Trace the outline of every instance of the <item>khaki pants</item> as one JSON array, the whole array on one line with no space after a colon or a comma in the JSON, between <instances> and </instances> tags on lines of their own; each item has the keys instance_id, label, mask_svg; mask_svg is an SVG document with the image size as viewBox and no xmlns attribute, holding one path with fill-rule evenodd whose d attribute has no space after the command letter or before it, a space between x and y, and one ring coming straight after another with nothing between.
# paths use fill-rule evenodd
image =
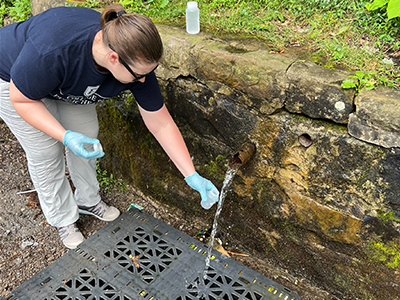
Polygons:
<instances>
[{"instance_id":1,"label":"khaki pants","mask_svg":"<svg viewBox=\"0 0 400 300\"><path fill-rule=\"evenodd\" d=\"M81 158L65 147L65 155L69 172L76 190L73 194L70 185L65 175L65 163L63 149L63 144L29 125L16 113L9 99L9 83L0 79L0 117L7 125L21 144L26 154L30 176L39 198L41 208L49 224L58 227L69 225L77 221L79 217L78 205L87 206L94 206L101 200L98 192L99 188L96 173L96 161ZM75 105L60 101L45 98L41 100L57 120L68 130L79 132L91 138L97 138L98 130L98 123L95 105ZM88 150L93 151L93 145L87 145Z\"/></svg>"}]
</instances>

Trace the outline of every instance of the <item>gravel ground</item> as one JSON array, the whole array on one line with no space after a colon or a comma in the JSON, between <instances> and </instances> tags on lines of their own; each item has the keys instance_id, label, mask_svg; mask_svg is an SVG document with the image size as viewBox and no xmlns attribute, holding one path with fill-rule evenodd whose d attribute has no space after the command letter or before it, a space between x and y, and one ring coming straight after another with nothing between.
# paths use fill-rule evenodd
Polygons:
<instances>
[{"instance_id":1,"label":"gravel ground","mask_svg":"<svg viewBox=\"0 0 400 300\"><path fill-rule=\"evenodd\" d=\"M30 192L33 188L27 169L25 154L15 138L0 118L0 201L1 205L0 220L0 297L7 297L11 291L59 258L68 251L61 243L56 229L48 225L41 211L36 192ZM131 203L136 203L144 207L145 212L193 237L200 229L210 228L212 224L205 224L203 220L188 221L182 218L182 213L175 208L170 207L144 195L132 186L127 186L124 192L114 189L109 193L101 191L102 199L107 203L115 206L122 212L126 211ZM304 299L338 299L315 287L312 283L300 278L294 278L285 270L278 269L254 257L243 257L237 256L232 258L236 259L245 265L297 292ZM107 224L91 216L82 216L78 222L80 228L84 236L89 237ZM237 249L226 249L235 252L241 252Z\"/></svg>"}]
</instances>

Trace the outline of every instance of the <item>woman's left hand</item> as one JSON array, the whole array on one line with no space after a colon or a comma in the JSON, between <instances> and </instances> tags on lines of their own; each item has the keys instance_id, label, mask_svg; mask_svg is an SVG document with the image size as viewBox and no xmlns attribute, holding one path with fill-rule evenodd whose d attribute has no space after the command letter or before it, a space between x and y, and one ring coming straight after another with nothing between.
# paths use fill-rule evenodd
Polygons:
<instances>
[{"instance_id":1,"label":"woman's left hand","mask_svg":"<svg viewBox=\"0 0 400 300\"><path fill-rule=\"evenodd\" d=\"M217 189L211 181L202 177L196 172L195 172L184 179L189 186L200 193L202 200L203 201L207 201L207 191L214 190L212 189Z\"/></svg>"}]
</instances>

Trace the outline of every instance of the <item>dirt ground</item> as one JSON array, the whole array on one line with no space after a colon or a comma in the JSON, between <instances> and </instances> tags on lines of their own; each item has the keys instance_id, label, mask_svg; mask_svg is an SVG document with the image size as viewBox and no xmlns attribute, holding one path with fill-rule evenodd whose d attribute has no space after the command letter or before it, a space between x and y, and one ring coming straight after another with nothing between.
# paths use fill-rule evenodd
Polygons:
<instances>
[{"instance_id":1,"label":"dirt ground","mask_svg":"<svg viewBox=\"0 0 400 300\"><path fill-rule=\"evenodd\" d=\"M61 243L56 229L47 224L39 206L36 192L26 192L34 189L30 180L27 168L25 155L20 145L0 118L0 201L1 205L0 220L0 297L7 297L11 291L59 258L68 251ZM132 202L143 206L145 212L191 236L195 236L198 231L205 228L210 228L212 224L206 224L201 220L190 223L182 218L180 212L144 195L132 186L127 186L124 192L115 189L108 193L101 191L102 199L107 203L115 206L122 212L126 211ZM287 270L278 269L254 257L247 257L233 256L234 259L296 292L304 299L338 299L315 287L304 279L291 276ZM91 216L82 216L78 223L84 236L89 237L107 224Z\"/></svg>"}]
</instances>

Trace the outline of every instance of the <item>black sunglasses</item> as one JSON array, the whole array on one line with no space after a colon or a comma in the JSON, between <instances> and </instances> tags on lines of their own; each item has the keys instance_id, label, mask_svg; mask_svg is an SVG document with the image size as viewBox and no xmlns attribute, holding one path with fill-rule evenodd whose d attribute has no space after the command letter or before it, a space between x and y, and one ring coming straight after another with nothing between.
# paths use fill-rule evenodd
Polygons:
<instances>
[{"instance_id":1,"label":"black sunglasses","mask_svg":"<svg viewBox=\"0 0 400 300\"><path fill-rule=\"evenodd\" d=\"M147 76L156 70L158 66L158 63L156 66L152 71L148 73L143 75L139 75L135 74L135 73L123 59L118 55L120 63L132 74L135 79L134 81L138 81L143 78ZM109 48L118 54L113 47L109 43Z\"/></svg>"}]
</instances>

